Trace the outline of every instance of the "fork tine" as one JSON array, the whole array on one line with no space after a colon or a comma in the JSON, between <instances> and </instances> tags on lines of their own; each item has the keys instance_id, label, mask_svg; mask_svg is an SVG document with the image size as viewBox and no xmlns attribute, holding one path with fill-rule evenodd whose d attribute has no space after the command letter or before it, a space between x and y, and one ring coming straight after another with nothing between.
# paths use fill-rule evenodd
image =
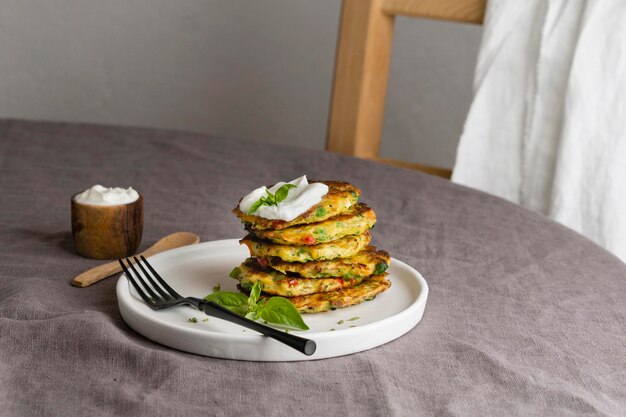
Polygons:
<instances>
[{"instance_id":1,"label":"fork tine","mask_svg":"<svg viewBox=\"0 0 626 417\"><path fill-rule=\"evenodd\" d=\"M142 299L150 306L152 306L154 302L144 291L135 280L135 279L131 273L123 263L122 259L117 260L120 264L126 276L129 280Z\"/></svg>"},{"instance_id":2,"label":"fork tine","mask_svg":"<svg viewBox=\"0 0 626 417\"><path fill-rule=\"evenodd\" d=\"M126 262L135 275L137 281L141 284L145 291L149 294L153 301L153 303L157 303L163 301L159 295L155 293L151 286L147 283L145 278L139 273L129 258L126 258Z\"/></svg>"},{"instance_id":3,"label":"fork tine","mask_svg":"<svg viewBox=\"0 0 626 417\"><path fill-rule=\"evenodd\" d=\"M253 330L270 337L295 349L309 356L315 352L316 346L314 341L280 331L248 319L233 312L228 309L213 302L208 302L202 299L191 297L183 298L170 287L152 267L142 255L141 260L163 287L177 297L177 299L171 300L164 300L155 294L145 280L148 279L153 286L154 282L136 257L134 258L138 266L147 278L142 277L128 258L125 259L128 267L124 264L123 260L118 260L129 280L142 298L150 308L157 310L184 304L188 304L205 313L218 318L229 321ZM154 298L149 297L145 291L152 293ZM154 288L159 288L158 284Z\"/></svg>"},{"instance_id":4,"label":"fork tine","mask_svg":"<svg viewBox=\"0 0 626 417\"><path fill-rule=\"evenodd\" d=\"M141 259L152 273L157 280L163 287L164 289L170 293L173 297L178 298L183 298L182 296L178 294L175 290L170 287L167 283L154 269L149 263L143 255L139 255Z\"/></svg>"},{"instance_id":5,"label":"fork tine","mask_svg":"<svg viewBox=\"0 0 626 417\"><path fill-rule=\"evenodd\" d=\"M145 269L140 260L136 257L134 257L135 263L141 270L150 283L153 288L161 295L163 300L166 301L175 300L176 298L172 295L168 293L157 284L150 273Z\"/></svg>"}]
</instances>

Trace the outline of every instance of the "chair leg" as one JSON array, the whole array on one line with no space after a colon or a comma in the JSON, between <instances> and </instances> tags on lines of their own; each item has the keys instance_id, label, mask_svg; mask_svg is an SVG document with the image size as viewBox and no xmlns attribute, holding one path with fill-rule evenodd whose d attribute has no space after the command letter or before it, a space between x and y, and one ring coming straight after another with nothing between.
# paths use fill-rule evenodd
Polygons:
<instances>
[{"instance_id":1,"label":"chair leg","mask_svg":"<svg viewBox=\"0 0 626 417\"><path fill-rule=\"evenodd\" d=\"M335 152L365 158L377 157L379 152L389 67L391 55L394 25L394 15L382 13L383 0L344 0L343 4L340 31L335 70L335 75L326 149Z\"/></svg>"}]
</instances>

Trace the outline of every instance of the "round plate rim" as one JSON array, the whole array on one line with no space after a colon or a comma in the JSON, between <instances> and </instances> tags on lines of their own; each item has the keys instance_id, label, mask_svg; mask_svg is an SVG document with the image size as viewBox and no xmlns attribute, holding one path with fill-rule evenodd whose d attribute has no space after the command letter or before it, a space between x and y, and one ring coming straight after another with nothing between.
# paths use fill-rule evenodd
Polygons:
<instances>
[{"instance_id":1,"label":"round plate rim","mask_svg":"<svg viewBox=\"0 0 626 417\"><path fill-rule=\"evenodd\" d=\"M206 329L197 329L178 325L134 309L134 304L141 303L131 295L128 281L123 273L119 276L116 286L116 291L120 312L125 322L138 333L157 343L191 353L227 359L262 361L296 361L321 359L345 355L375 348L398 338L408 332L420 322L424 312L429 290L428 284L422 275L409 265L392 257L390 270L399 268L406 270L419 286L419 293L405 309L388 317L356 327L341 329L341 332L333 331L314 331L298 332L298 334L316 341L318 349L314 355L308 357L275 341L270 341L276 344L273 348L281 347L287 349L279 355L250 355L249 353L239 354L231 352L221 354L219 349L207 353L192 346L185 346L185 343L169 343L161 337L155 337L144 327L146 321L151 325L167 329L175 333L185 333L190 335L192 339L199 338L211 342L222 343L226 340L237 343L258 344L267 345L268 338L258 333L240 334L225 333ZM340 350L335 353L320 352L320 342L344 339L374 332L388 327L390 323L398 325L398 329L391 336L381 337L377 342L346 350ZM232 247L232 251L239 247L239 239L220 239L168 250L152 256L150 260L157 261L163 257L179 255L212 247ZM142 320L138 321L136 315L141 316Z\"/></svg>"}]
</instances>

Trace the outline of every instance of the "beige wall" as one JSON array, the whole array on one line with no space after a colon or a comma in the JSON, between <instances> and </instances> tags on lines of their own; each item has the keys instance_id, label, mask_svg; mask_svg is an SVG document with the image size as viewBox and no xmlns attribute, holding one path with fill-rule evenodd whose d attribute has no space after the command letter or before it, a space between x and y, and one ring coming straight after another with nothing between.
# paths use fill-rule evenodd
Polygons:
<instances>
[{"instance_id":1,"label":"beige wall","mask_svg":"<svg viewBox=\"0 0 626 417\"><path fill-rule=\"evenodd\" d=\"M278 143L291 143L318 149L324 146L340 6L340 0L47 0L0 0L0 117L77 121L160 127L212 133L236 137L252 137ZM390 156L402 155L419 162L450 166L471 95L472 72L481 30L475 27L400 19L396 38L383 140L383 154Z\"/></svg>"}]
</instances>

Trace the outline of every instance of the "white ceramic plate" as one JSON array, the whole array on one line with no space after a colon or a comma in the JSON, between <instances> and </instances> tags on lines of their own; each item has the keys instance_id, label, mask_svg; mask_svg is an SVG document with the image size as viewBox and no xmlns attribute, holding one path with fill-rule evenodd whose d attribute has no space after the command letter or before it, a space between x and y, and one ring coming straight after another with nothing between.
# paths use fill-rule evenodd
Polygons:
<instances>
[{"instance_id":1,"label":"white ceramic plate","mask_svg":"<svg viewBox=\"0 0 626 417\"><path fill-rule=\"evenodd\" d=\"M310 331L293 333L315 340L318 350L311 356L307 356L281 343L252 331L222 320L206 316L197 310L187 306L181 306L159 311L152 310L142 301L123 274L118 281L116 289L121 315L128 325L139 333L156 342L180 350L201 355L231 359L262 361L292 361L320 359L355 353L382 345L401 336L413 328L422 319L428 295L428 284L418 272L403 262L392 259L388 277L392 283L391 288L371 301L352 307L316 314L302 315ZM202 297L212 292L215 285L220 284L222 290L236 291L236 281L228 276L229 272L249 255L247 248L239 245L237 239L201 243L168 251L151 257L149 261L160 274L176 291L185 296ZM188 320L194 316L199 323L192 323Z\"/></svg>"}]
</instances>

